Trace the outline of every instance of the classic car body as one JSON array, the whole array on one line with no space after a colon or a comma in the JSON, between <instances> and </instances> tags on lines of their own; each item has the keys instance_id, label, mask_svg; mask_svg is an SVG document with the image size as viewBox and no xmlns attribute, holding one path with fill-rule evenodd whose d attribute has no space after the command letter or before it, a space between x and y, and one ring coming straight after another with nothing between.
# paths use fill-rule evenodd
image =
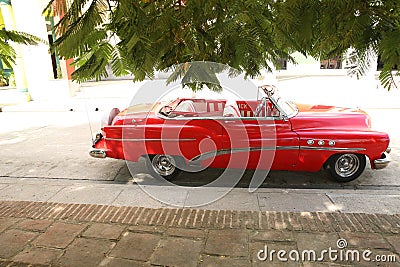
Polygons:
<instances>
[{"instance_id":1,"label":"classic car body","mask_svg":"<svg viewBox=\"0 0 400 267\"><path fill-rule=\"evenodd\" d=\"M89 155L99 158L109 157L137 162L141 156L145 156L150 173L170 180L182 170L192 167L263 169L316 172L325 167L337 181L346 182L357 178L364 170L368 157L372 169L383 169L390 163L387 153L390 153L388 134L372 130L369 116L361 110L328 106L295 104L278 97L273 86L263 86L259 88L261 94L256 100L183 98L179 98L167 104L161 103L147 107L147 111L133 107L121 111L113 109L102 128L102 132L97 135Z\"/></svg>"}]
</instances>

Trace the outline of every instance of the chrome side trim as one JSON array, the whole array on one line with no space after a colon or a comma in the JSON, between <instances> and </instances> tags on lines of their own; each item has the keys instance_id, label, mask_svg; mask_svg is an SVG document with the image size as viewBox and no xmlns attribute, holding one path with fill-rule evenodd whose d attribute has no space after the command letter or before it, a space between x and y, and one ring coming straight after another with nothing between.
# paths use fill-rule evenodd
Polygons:
<instances>
[{"instance_id":1,"label":"chrome side trim","mask_svg":"<svg viewBox=\"0 0 400 267\"><path fill-rule=\"evenodd\" d=\"M279 146L275 147L261 147L243 148L223 149L206 152L196 156L189 160L189 162L203 160L217 156L228 154L244 152L258 151L262 151L285 150L297 150L302 149L302 150L335 151L360 151L367 150L364 148L342 148L326 147L322 147L294 146Z\"/></svg>"},{"instance_id":2,"label":"chrome side trim","mask_svg":"<svg viewBox=\"0 0 400 267\"><path fill-rule=\"evenodd\" d=\"M104 150L98 149L92 149L89 151L89 155L95 158L106 158L106 152Z\"/></svg>"},{"instance_id":3,"label":"chrome side trim","mask_svg":"<svg viewBox=\"0 0 400 267\"><path fill-rule=\"evenodd\" d=\"M121 125L109 125L103 127L112 128L135 128L139 127L136 125L125 124Z\"/></svg>"},{"instance_id":4,"label":"chrome side trim","mask_svg":"<svg viewBox=\"0 0 400 267\"><path fill-rule=\"evenodd\" d=\"M263 147L243 148L223 149L206 152L196 156L189 160L189 162L203 160L217 156L228 154L244 152L259 151L265 151L284 150L288 150L299 149L299 147L295 146L289 146L285 147L281 146L283 147Z\"/></svg>"},{"instance_id":5,"label":"chrome side trim","mask_svg":"<svg viewBox=\"0 0 400 267\"><path fill-rule=\"evenodd\" d=\"M173 142L183 142L194 141L197 139L193 138L173 139L154 138L147 138L149 139L143 138L138 139L122 138L105 138L106 141L122 141L133 142L150 141L154 141Z\"/></svg>"},{"instance_id":6,"label":"chrome side trim","mask_svg":"<svg viewBox=\"0 0 400 267\"><path fill-rule=\"evenodd\" d=\"M314 147L304 146L300 146L300 149L307 150L317 150L322 151L326 150L327 151L364 151L367 149L363 148L348 148L330 147Z\"/></svg>"},{"instance_id":7,"label":"chrome side trim","mask_svg":"<svg viewBox=\"0 0 400 267\"><path fill-rule=\"evenodd\" d=\"M258 120L262 121L266 120L273 121L277 120L281 120L284 118L280 117L272 117L274 116L268 117L225 117L221 116L207 117L175 117L171 118L163 115L161 114L157 114L158 117L163 119L166 120L213 120L217 121L226 120L238 120L236 121L245 120Z\"/></svg>"},{"instance_id":8,"label":"chrome side trim","mask_svg":"<svg viewBox=\"0 0 400 267\"><path fill-rule=\"evenodd\" d=\"M383 153L380 159L374 160L374 163L375 169L382 169L386 168L391 161L389 157L386 153Z\"/></svg>"}]
</instances>

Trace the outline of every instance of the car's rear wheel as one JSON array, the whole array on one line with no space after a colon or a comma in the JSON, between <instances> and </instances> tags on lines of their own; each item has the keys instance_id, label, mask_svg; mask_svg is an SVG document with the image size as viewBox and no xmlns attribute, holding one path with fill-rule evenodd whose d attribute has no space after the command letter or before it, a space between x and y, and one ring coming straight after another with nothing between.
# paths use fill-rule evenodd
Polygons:
<instances>
[{"instance_id":1,"label":"car's rear wheel","mask_svg":"<svg viewBox=\"0 0 400 267\"><path fill-rule=\"evenodd\" d=\"M353 180L357 178L361 175L365 168L366 164L366 159L365 155L348 153L346 154L337 154L332 156L328 161L328 169L333 178L340 182L348 182Z\"/></svg>"},{"instance_id":2,"label":"car's rear wheel","mask_svg":"<svg viewBox=\"0 0 400 267\"><path fill-rule=\"evenodd\" d=\"M161 177L167 180L171 180L178 176L182 171L177 167L177 162L179 159L169 155L148 155L146 158L146 166L151 175L157 178Z\"/></svg>"}]
</instances>

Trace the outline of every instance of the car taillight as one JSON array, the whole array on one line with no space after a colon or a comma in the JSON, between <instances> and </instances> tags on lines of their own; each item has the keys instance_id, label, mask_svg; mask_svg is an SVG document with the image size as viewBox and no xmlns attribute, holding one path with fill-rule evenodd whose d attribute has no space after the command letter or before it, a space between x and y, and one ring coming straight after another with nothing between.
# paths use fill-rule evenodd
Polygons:
<instances>
[{"instance_id":1,"label":"car taillight","mask_svg":"<svg viewBox=\"0 0 400 267\"><path fill-rule=\"evenodd\" d=\"M120 112L121 111L117 108L112 108L108 113L104 113L102 119L101 123L101 127L102 129L105 125L106 126L112 125L112 123L114 119Z\"/></svg>"}]
</instances>

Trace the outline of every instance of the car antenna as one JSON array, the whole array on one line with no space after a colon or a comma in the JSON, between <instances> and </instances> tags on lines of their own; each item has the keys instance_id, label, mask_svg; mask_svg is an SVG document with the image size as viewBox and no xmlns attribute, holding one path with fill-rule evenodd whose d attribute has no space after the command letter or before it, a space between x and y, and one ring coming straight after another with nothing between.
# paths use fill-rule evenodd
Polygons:
<instances>
[{"instance_id":1,"label":"car antenna","mask_svg":"<svg viewBox=\"0 0 400 267\"><path fill-rule=\"evenodd\" d=\"M88 121L90 132L92 143L93 144L94 144L93 133L90 120L88 109L86 100L85 102L85 109ZM96 109L97 111L97 108Z\"/></svg>"}]
</instances>

